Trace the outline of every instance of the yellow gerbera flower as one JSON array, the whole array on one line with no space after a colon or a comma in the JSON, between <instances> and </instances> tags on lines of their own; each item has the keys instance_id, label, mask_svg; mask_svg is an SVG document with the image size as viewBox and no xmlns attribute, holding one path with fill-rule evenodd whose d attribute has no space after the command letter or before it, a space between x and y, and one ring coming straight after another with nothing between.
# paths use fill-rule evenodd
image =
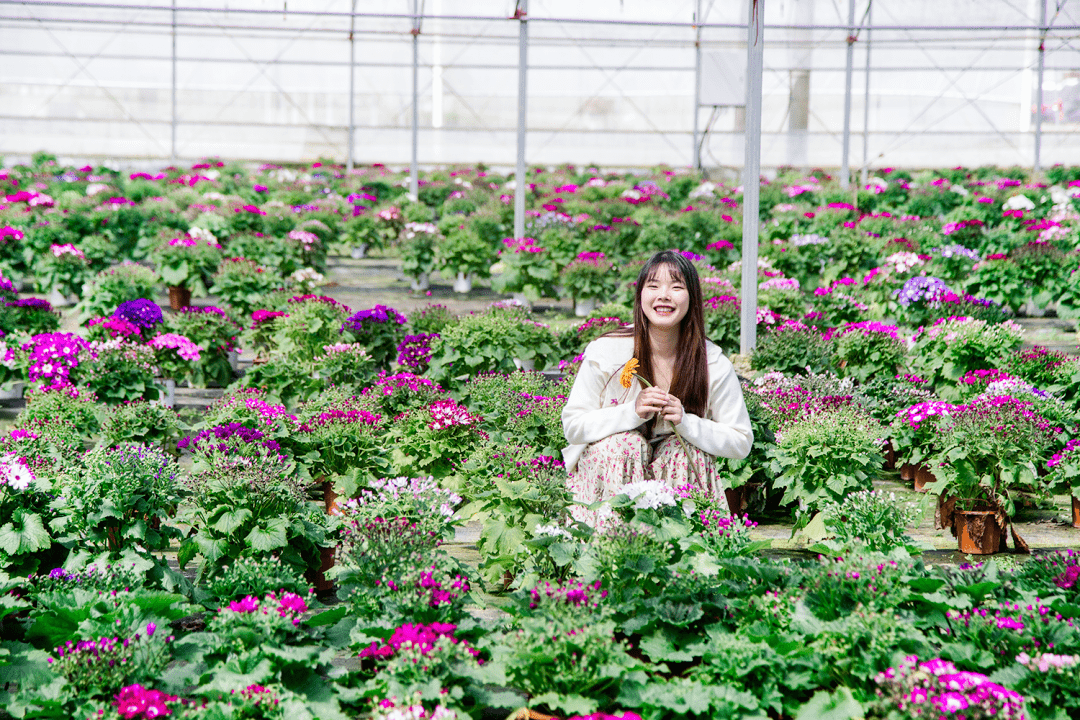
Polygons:
<instances>
[{"instance_id":1,"label":"yellow gerbera flower","mask_svg":"<svg viewBox=\"0 0 1080 720\"><path fill-rule=\"evenodd\" d=\"M623 388L629 389L631 386L637 370L639 366L639 362L637 358L632 358L623 366L620 376L620 383Z\"/></svg>"}]
</instances>

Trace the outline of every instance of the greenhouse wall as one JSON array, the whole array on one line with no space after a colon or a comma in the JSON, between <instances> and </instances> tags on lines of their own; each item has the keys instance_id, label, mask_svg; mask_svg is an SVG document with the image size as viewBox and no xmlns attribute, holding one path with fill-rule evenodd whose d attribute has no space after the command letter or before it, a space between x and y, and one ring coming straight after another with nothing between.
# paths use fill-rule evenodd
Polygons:
<instances>
[{"instance_id":1,"label":"greenhouse wall","mask_svg":"<svg viewBox=\"0 0 1080 720\"><path fill-rule=\"evenodd\" d=\"M418 26L418 160L423 165L478 162L510 167L516 155L519 32L514 3L503 0L425 0L414 13L412 0L373 2L342 0L178 0L172 2L0 2L0 152L10 163L43 149L65 158L151 164L210 156L279 162L349 158L351 64L355 163L408 164L412 150L413 28ZM1037 110L1042 109L1042 163L1080 163L1080 55L1075 48L1080 5L1046 0L1042 98L1038 101L1040 1L856 0L854 29L849 27L846 0L767 0L761 164L836 167L841 158L848 37L852 38L851 166L1033 165ZM716 96L712 88L737 86L745 64L746 3L694 0L648 3L637 0L530 0L527 13L528 55L527 159L531 164L596 163L604 166L689 165L694 162L695 82L701 77L703 105L696 109L703 166L736 169L743 163L742 99L736 91ZM697 71L697 38L704 70Z\"/></svg>"}]
</instances>

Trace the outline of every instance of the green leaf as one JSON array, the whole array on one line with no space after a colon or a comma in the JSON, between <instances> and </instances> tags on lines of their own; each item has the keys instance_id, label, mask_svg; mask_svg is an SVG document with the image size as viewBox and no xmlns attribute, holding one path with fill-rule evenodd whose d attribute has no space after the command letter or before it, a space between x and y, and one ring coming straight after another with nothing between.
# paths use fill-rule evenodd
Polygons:
<instances>
[{"instance_id":1,"label":"green leaf","mask_svg":"<svg viewBox=\"0 0 1080 720\"><path fill-rule=\"evenodd\" d=\"M795 720L856 720L864 717L864 712L862 706L853 696L849 688L842 686L830 695L826 690L819 691L805 704L799 710Z\"/></svg>"},{"instance_id":2,"label":"green leaf","mask_svg":"<svg viewBox=\"0 0 1080 720\"><path fill-rule=\"evenodd\" d=\"M51 543L50 535L46 529L40 516L20 509L12 516L12 521L0 527L0 548L11 555L33 552L48 548Z\"/></svg>"},{"instance_id":3,"label":"green leaf","mask_svg":"<svg viewBox=\"0 0 1080 720\"><path fill-rule=\"evenodd\" d=\"M254 528L244 540L255 550L268 552L288 544L286 529L286 521L281 518L276 518L268 523L265 528L259 527Z\"/></svg>"},{"instance_id":4,"label":"green leaf","mask_svg":"<svg viewBox=\"0 0 1080 720\"><path fill-rule=\"evenodd\" d=\"M232 511L227 511L223 513L213 527L218 531L228 535L240 529L252 516L252 512L246 508L239 508Z\"/></svg>"}]
</instances>

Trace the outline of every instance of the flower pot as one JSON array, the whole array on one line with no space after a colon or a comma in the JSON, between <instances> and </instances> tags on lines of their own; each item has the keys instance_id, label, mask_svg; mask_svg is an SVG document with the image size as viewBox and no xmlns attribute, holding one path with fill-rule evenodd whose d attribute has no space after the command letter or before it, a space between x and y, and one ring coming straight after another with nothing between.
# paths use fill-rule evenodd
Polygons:
<instances>
[{"instance_id":1,"label":"flower pot","mask_svg":"<svg viewBox=\"0 0 1080 720\"><path fill-rule=\"evenodd\" d=\"M178 311L191 305L191 290L183 286L168 286L169 301L171 309Z\"/></svg>"},{"instance_id":2,"label":"flower pot","mask_svg":"<svg viewBox=\"0 0 1080 720\"><path fill-rule=\"evenodd\" d=\"M527 708L522 708L508 718L508 720L557 720L557 716L553 716L540 713L534 710Z\"/></svg>"},{"instance_id":3,"label":"flower pot","mask_svg":"<svg viewBox=\"0 0 1080 720\"><path fill-rule=\"evenodd\" d=\"M53 288L50 292L48 298L49 303L54 307L66 307L74 305L79 299L73 295L64 295L59 288Z\"/></svg>"},{"instance_id":4,"label":"flower pot","mask_svg":"<svg viewBox=\"0 0 1080 720\"><path fill-rule=\"evenodd\" d=\"M366 252L368 248L368 243L360 243L352 247L351 254L351 259L362 259L366 257Z\"/></svg>"},{"instance_id":5,"label":"flower pot","mask_svg":"<svg viewBox=\"0 0 1080 720\"><path fill-rule=\"evenodd\" d=\"M1080 528L1080 498L1072 497L1072 526L1075 528Z\"/></svg>"},{"instance_id":6,"label":"flower pot","mask_svg":"<svg viewBox=\"0 0 1080 720\"><path fill-rule=\"evenodd\" d=\"M512 294L512 296L514 302L526 308L531 308L531 304L530 302L524 293L516 292Z\"/></svg>"},{"instance_id":7,"label":"flower pot","mask_svg":"<svg viewBox=\"0 0 1080 720\"><path fill-rule=\"evenodd\" d=\"M733 516L741 515L745 512L752 490L751 486L745 485L735 488L727 488L724 490L730 513Z\"/></svg>"},{"instance_id":8,"label":"flower pot","mask_svg":"<svg viewBox=\"0 0 1080 720\"><path fill-rule=\"evenodd\" d=\"M937 478L927 466L921 464L915 468L914 479L914 490L917 492L926 492L926 484L935 482Z\"/></svg>"},{"instance_id":9,"label":"flower pot","mask_svg":"<svg viewBox=\"0 0 1080 720\"><path fill-rule=\"evenodd\" d=\"M897 455L895 450L890 442L886 442L884 456L883 469L888 470L892 470L896 468Z\"/></svg>"},{"instance_id":10,"label":"flower pot","mask_svg":"<svg viewBox=\"0 0 1080 720\"><path fill-rule=\"evenodd\" d=\"M995 518L995 513L991 511L975 510L955 510L955 528L960 552L967 554L975 554L982 555L999 553L1003 546L1003 533Z\"/></svg>"},{"instance_id":11,"label":"flower pot","mask_svg":"<svg viewBox=\"0 0 1080 720\"><path fill-rule=\"evenodd\" d=\"M320 592L325 591L332 590L335 585L334 581L326 577L326 572L334 567L334 558L335 548L320 548L320 565L319 569L315 575L314 582L315 589Z\"/></svg>"},{"instance_id":12,"label":"flower pot","mask_svg":"<svg viewBox=\"0 0 1080 720\"><path fill-rule=\"evenodd\" d=\"M576 317L586 317L595 311L597 302L595 298L583 298L575 300L574 311Z\"/></svg>"},{"instance_id":13,"label":"flower pot","mask_svg":"<svg viewBox=\"0 0 1080 720\"><path fill-rule=\"evenodd\" d=\"M526 371L535 371L535 359L515 358L513 360L515 365L519 370Z\"/></svg>"},{"instance_id":14,"label":"flower pot","mask_svg":"<svg viewBox=\"0 0 1080 720\"><path fill-rule=\"evenodd\" d=\"M905 463L900 468L899 472L902 480L914 480L916 470L915 466Z\"/></svg>"},{"instance_id":15,"label":"flower pot","mask_svg":"<svg viewBox=\"0 0 1080 720\"><path fill-rule=\"evenodd\" d=\"M8 390L0 389L0 400L19 400L23 398L24 388L24 383L17 382L12 384L12 388Z\"/></svg>"},{"instance_id":16,"label":"flower pot","mask_svg":"<svg viewBox=\"0 0 1080 720\"><path fill-rule=\"evenodd\" d=\"M422 272L418 277L410 279L410 286L413 291L425 291L429 289L430 285L429 276L427 272Z\"/></svg>"},{"instance_id":17,"label":"flower pot","mask_svg":"<svg viewBox=\"0 0 1080 720\"><path fill-rule=\"evenodd\" d=\"M165 390L162 399L162 404L164 407L171 408L175 407L175 399L176 383L175 379L170 378L164 380L164 386Z\"/></svg>"},{"instance_id":18,"label":"flower pot","mask_svg":"<svg viewBox=\"0 0 1080 720\"><path fill-rule=\"evenodd\" d=\"M473 274L458 272L453 285L454 292L459 293L467 293L471 291L473 283Z\"/></svg>"}]
</instances>

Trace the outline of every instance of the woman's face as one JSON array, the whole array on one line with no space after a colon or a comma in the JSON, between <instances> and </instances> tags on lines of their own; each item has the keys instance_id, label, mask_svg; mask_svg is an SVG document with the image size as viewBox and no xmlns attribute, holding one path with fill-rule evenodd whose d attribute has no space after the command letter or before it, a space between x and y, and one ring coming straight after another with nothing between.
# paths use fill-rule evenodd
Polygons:
<instances>
[{"instance_id":1,"label":"woman's face","mask_svg":"<svg viewBox=\"0 0 1080 720\"><path fill-rule=\"evenodd\" d=\"M670 265L660 265L652 277L646 280L641 292L640 301L643 313L653 327L662 328L677 328L689 311L690 296L685 282L672 275Z\"/></svg>"}]
</instances>

